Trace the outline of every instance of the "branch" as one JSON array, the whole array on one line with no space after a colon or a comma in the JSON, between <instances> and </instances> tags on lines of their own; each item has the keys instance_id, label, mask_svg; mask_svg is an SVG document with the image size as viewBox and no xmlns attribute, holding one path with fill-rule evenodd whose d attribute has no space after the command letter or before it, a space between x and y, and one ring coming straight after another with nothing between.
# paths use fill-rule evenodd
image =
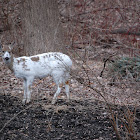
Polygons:
<instances>
[{"instance_id":1,"label":"branch","mask_svg":"<svg viewBox=\"0 0 140 140\"><path fill-rule=\"evenodd\" d=\"M104 66L100 74L100 77L102 77L104 70L106 66L107 61L109 61L111 57L115 56L116 54L117 53L110 55L109 57L103 60L104 62Z\"/></svg>"},{"instance_id":2,"label":"branch","mask_svg":"<svg viewBox=\"0 0 140 140\"><path fill-rule=\"evenodd\" d=\"M127 29L116 29L114 30L113 30L109 33L114 34L122 34L131 35L135 35L140 36L140 31L130 31Z\"/></svg>"}]
</instances>

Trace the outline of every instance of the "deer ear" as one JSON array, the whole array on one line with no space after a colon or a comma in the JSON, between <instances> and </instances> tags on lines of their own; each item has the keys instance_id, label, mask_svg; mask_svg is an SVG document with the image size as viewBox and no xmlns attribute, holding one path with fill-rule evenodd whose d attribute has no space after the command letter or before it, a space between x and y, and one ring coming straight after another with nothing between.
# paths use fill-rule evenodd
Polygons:
<instances>
[{"instance_id":1,"label":"deer ear","mask_svg":"<svg viewBox=\"0 0 140 140\"><path fill-rule=\"evenodd\" d=\"M12 51L14 47L15 43L14 40L9 46L10 50Z\"/></svg>"}]
</instances>

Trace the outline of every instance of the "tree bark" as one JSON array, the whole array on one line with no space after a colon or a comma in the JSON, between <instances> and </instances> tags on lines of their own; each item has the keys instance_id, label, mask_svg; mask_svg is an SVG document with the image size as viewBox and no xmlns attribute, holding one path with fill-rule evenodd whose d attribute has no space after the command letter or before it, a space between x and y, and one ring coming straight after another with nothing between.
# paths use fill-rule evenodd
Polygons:
<instances>
[{"instance_id":1,"label":"tree bark","mask_svg":"<svg viewBox=\"0 0 140 140\"><path fill-rule=\"evenodd\" d=\"M34 55L40 53L48 52L53 51L59 51L64 53L66 52L64 42L64 34L60 23L59 16L59 12L57 0L24 0L23 4L22 2L22 6L23 30L23 34L24 54L27 55Z\"/></svg>"}]
</instances>

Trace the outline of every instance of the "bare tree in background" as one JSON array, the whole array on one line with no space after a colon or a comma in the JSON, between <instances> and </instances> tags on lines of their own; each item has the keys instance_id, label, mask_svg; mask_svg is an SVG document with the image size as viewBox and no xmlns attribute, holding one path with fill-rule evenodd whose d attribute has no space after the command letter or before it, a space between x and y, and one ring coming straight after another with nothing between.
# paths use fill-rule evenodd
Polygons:
<instances>
[{"instance_id":1,"label":"bare tree in background","mask_svg":"<svg viewBox=\"0 0 140 140\"><path fill-rule=\"evenodd\" d=\"M23 39L24 49L25 55L32 55L45 52L54 51L60 51L65 53L64 40L64 36L62 28L60 22L59 17L59 13L57 0L25 0L22 4L22 8L23 28Z\"/></svg>"}]
</instances>

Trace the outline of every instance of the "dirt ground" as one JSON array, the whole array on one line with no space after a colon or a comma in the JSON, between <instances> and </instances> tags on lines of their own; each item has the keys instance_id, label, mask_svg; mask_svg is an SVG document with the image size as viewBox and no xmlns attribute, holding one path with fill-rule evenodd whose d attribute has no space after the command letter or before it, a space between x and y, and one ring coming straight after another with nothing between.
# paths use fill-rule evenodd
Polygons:
<instances>
[{"instance_id":1,"label":"dirt ground","mask_svg":"<svg viewBox=\"0 0 140 140\"><path fill-rule=\"evenodd\" d=\"M96 100L94 101L81 101L73 100L69 103L66 103L65 100L59 99L56 105L52 106L50 101L45 99L41 100L35 101L28 105L22 105L20 100L15 97L8 95L0 94L0 140L36 140L40 139L45 140L45 139L60 140L67 139L74 140L78 139L105 140L116 140L116 136L114 132L104 103ZM136 134L140 134L140 110L137 108L135 122L135 126ZM113 110L115 110L119 115L121 112L124 108L120 106L113 106ZM123 129L125 128L120 128Z\"/></svg>"},{"instance_id":2,"label":"dirt ground","mask_svg":"<svg viewBox=\"0 0 140 140\"><path fill-rule=\"evenodd\" d=\"M37 140L39 139L44 140L49 139L56 140L60 139L61 140L65 139L76 140L84 139L99 140L116 140L116 136L111 123L111 118L106 105L96 93L96 92L86 88L73 79L71 79L71 102L67 103L65 99L66 98L63 90L57 102L54 106L51 105L51 101L54 93L56 91L56 87L53 83L52 78L48 77L44 79L40 82L39 80L35 80L32 88L32 103L27 105L22 105L23 87L23 82L15 77L3 64L1 60L0 75L0 140ZM106 95L114 113L117 117L118 128L121 133L121 136L126 139L127 133L125 126L119 118L124 118L124 112L126 115L126 108L120 103L129 103L130 110L134 113L134 102L139 101L139 95L137 91L137 96L131 92L123 92L117 87L110 87L106 84L106 88L111 94ZM140 108L137 103L136 116L135 114L133 129L138 140L140 138ZM97 66L94 73L99 74L102 66L98 61L98 68ZM107 80L106 78L98 79L104 84ZM94 86L98 88L98 85L93 78L94 82ZM118 98L113 103L115 93ZM97 62L91 64L95 67L97 64ZM120 101L117 105L116 101Z\"/></svg>"}]
</instances>

